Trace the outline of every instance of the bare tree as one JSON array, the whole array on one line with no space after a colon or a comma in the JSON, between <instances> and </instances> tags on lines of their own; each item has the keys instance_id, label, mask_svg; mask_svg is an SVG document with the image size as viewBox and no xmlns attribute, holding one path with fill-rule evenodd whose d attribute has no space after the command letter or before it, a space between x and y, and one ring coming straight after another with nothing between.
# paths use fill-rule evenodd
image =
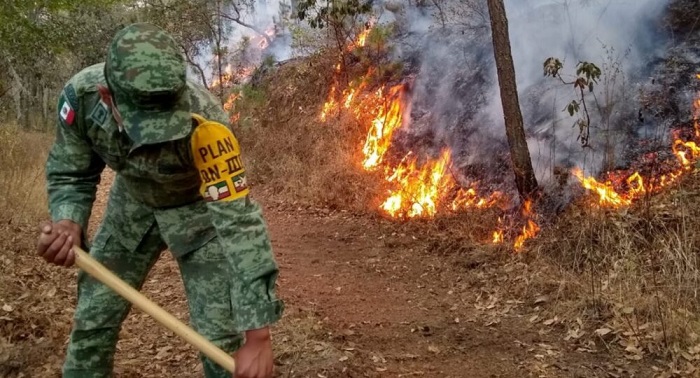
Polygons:
<instances>
[{"instance_id":1,"label":"bare tree","mask_svg":"<svg viewBox=\"0 0 700 378\"><path fill-rule=\"evenodd\" d=\"M500 93L504 114L505 125L517 187L521 197L526 198L533 194L537 189L538 185L534 172L524 130L524 124L518 97L515 73L511 51L506 13L503 0L488 0L488 6L490 15L494 52L500 89Z\"/></svg>"}]
</instances>

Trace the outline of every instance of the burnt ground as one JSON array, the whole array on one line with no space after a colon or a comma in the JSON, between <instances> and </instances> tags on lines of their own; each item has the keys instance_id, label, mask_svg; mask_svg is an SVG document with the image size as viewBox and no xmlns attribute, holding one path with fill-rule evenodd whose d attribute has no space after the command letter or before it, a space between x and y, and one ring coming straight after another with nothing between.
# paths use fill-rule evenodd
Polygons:
<instances>
[{"instance_id":1,"label":"burnt ground","mask_svg":"<svg viewBox=\"0 0 700 378\"><path fill-rule=\"evenodd\" d=\"M635 360L609 351L605 344L578 341L580 335L553 312L551 293L557 290L554 282L549 293L527 285L533 277L547 275L523 259L499 255L498 249L440 249L424 235L407 233L385 221L343 213L294 208L262 199L281 271L278 291L288 306L284 318L274 330L278 377L655 377L652 359ZM60 377L59 373L74 304L75 270L49 266L33 255L35 225L3 224L0 272L4 285L0 290L0 377ZM124 324L115 367L118 377L198 377L202 374L193 348L135 309ZM150 275L142 292L179 318L187 321L186 300L175 262L166 252ZM99 219L104 209L107 180L100 191L94 218Z\"/></svg>"}]
</instances>

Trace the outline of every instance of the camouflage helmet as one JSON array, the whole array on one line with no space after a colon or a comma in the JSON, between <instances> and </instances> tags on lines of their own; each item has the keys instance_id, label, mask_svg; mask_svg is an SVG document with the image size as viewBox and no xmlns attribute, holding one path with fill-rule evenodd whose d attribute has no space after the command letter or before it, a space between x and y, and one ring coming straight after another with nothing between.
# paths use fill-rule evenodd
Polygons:
<instances>
[{"instance_id":1,"label":"camouflage helmet","mask_svg":"<svg viewBox=\"0 0 700 378\"><path fill-rule=\"evenodd\" d=\"M192 126L187 92L186 71L186 64L176 42L168 33L154 25L143 23L135 23L124 28L117 33L108 48L105 66L105 78L112 94L124 128L131 139L137 144L154 144L182 138L189 134Z\"/></svg>"}]
</instances>

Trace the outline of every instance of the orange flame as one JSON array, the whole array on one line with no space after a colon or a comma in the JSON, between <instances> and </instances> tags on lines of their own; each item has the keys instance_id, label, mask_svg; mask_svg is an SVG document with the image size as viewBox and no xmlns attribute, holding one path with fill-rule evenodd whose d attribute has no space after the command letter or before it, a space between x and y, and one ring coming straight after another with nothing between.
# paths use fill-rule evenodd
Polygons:
<instances>
[{"instance_id":1,"label":"orange flame","mask_svg":"<svg viewBox=\"0 0 700 378\"><path fill-rule=\"evenodd\" d=\"M321 121L326 121L330 115L339 112L341 108L350 109L359 123L367 126L367 133L362 148L363 157L361 163L362 168L368 171L383 172L384 179L391 187L379 208L391 217L434 217L441 208L457 212L468 209L492 207L502 201L502 194L498 191L486 197L480 197L475 188L460 188L448 168L451 161L451 153L449 149L443 151L437 159L430 159L420 164L411 151L405 155L398 164L386 161L385 156L391 146L393 134L403 126L404 121L403 116L406 101L404 85L400 84L389 88L383 87L372 92L365 93L365 88L374 69L370 69L360 82L347 87L338 97L338 78L342 65L338 63L335 67L336 76L320 115ZM353 47L364 46L371 27L358 35Z\"/></svg>"},{"instance_id":2,"label":"orange flame","mask_svg":"<svg viewBox=\"0 0 700 378\"><path fill-rule=\"evenodd\" d=\"M584 177L582 171L576 167L572 173L578 178L585 189L595 192L599 197L599 204L602 206L611 206L616 207L629 205L631 201L623 197L615 191L613 184L609 181L601 183L591 177Z\"/></svg>"},{"instance_id":3,"label":"orange flame","mask_svg":"<svg viewBox=\"0 0 700 378\"><path fill-rule=\"evenodd\" d=\"M527 224L522 228L522 232L517 237L514 243L514 249L517 251L521 250L526 240L534 237L539 233L540 227L531 219L534 217L534 213L532 211L532 201L529 199L524 202L522 214L525 219L527 219Z\"/></svg>"},{"instance_id":4,"label":"orange flame","mask_svg":"<svg viewBox=\"0 0 700 378\"><path fill-rule=\"evenodd\" d=\"M498 230L493 232L493 236L492 243L495 244L499 244L503 242L503 230Z\"/></svg>"},{"instance_id":5,"label":"orange flame","mask_svg":"<svg viewBox=\"0 0 700 378\"><path fill-rule=\"evenodd\" d=\"M627 192L618 191L613 183L609 180L602 183L591 177L584 177L580 169L576 168L572 172L578 179L584 188L598 195L598 202L600 206L617 208L630 205L636 200L648 194L656 193L678 181L683 175L692 170L694 164L700 157L700 148L697 144L700 140L700 95L694 102L694 131L695 141L685 141L680 138L675 138L671 147L676 158L677 168L667 173L657 177L651 176L644 178L640 172L632 172L624 181L627 185ZM622 172L614 172L610 175L618 174ZM696 78L700 79L700 74L697 74Z\"/></svg>"},{"instance_id":6,"label":"orange flame","mask_svg":"<svg viewBox=\"0 0 700 378\"><path fill-rule=\"evenodd\" d=\"M362 32L359 35L356 42L357 46L362 47L364 47L366 43L367 38L372 28L370 27L368 28L367 28Z\"/></svg>"},{"instance_id":7,"label":"orange flame","mask_svg":"<svg viewBox=\"0 0 700 378\"><path fill-rule=\"evenodd\" d=\"M321 121L325 122L327 117L328 113L336 108L337 104L335 100L336 85L334 84L331 88L328 98L328 100L324 103L322 112L320 117Z\"/></svg>"},{"instance_id":8,"label":"orange flame","mask_svg":"<svg viewBox=\"0 0 700 378\"><path fill-rule=\"evenodd\" d=\"M439 200L450 189L448 180L444 180L451 154L449 150L445 150L437 161L429 161L418 169L415 158L408 156L403 161L386 180L393 183L398 183L399 188L390 192L389 198L380 207L393 217L404 216L410 217L431 216L436 214Z\"/></svg>"},{"instance_id":9,"label":"orange flame","mask_svg":"<svg viewBox=\"0 0 700 378\"><path fill-rule=\"evenodd\" d=\"M384 155L391 144L391 139L394 131L401 127L402 123L402 104L401 93L403 86L398 85L391 88L389 92L389 104L384 103L380 107L377 115L372 122L363 150L365 158L362 164L364 168L370 170L376 168L382 161ZM384 98L382 88L376 92L376 97L380 99Z\"/></svg>"},{"instance_id":10,"label":"orange flame","mask_svg":"<svg viewBox=\"0 0 700 378\"><path fill-rule=\"evenodd\" d=\"M492 241L493 244L499 244L503 242L504 240L504 232L500 225L502 224L502 219L500 216L498 219L499 228L495 231L493 232Z\"/></svg>"},{"instance_id":11,"label":"orange flame","mask_svg":"<svg viewBox=\"0 0 700 378\"><path fill-rule=\"evenodd\" d=\"M458 192L456 197L451 204L451 210L456 211L473 208L487 208L495 206L504 199L501 192L495 191L487 198L479 197L474 188L465 189L461 188Z\"/></svg>"}]
</instances>

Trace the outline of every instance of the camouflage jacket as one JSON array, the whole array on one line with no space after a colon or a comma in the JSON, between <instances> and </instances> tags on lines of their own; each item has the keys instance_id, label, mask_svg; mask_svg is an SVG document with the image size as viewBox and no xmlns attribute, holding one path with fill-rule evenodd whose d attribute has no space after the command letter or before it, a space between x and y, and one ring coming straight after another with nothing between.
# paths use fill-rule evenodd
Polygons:
<instances>
[{"instance_id":1,"label":"camouflage jacket","mask_svg":"<svg viewBox=\"0 0 700 378\"><path fill-rule=\"evenodd\" d=\"M227 117L217 99L201 86L188 81L193 127L188 137L156 145L134 146L115 120L105 82L102 63L82 70L66 84L60 96L57 134L46 164L49 208L53 222L67 218L81 225L85 234L102 172L107 165L116 173L104 222L116 233L116 239L129 249L136 249L149 228L156 224L174 256L181 256L200 247L217 236L222 246L232 257L239 293L233 293L240 330L256 329L278 320L285 305L275 296L275 284L278 273L265 223L259 205L250 199L238 143L230 129L226 128Z\"/></svg>"}]
</instances>

